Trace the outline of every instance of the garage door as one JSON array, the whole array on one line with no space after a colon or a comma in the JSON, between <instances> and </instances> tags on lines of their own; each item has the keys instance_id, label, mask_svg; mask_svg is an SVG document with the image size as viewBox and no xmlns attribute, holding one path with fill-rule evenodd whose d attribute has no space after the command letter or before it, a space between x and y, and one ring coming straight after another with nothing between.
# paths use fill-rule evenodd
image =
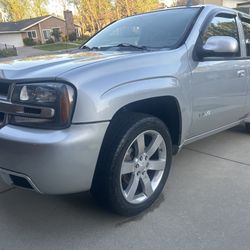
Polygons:
<instances>
[{"instance_id":1,"label":"garage door","mask_svg":"<svg viewBox=\"0 0 250 250\"><path fill-rule=\"evenodd\" d=\"M21 34L0 34L0 44L4 44L13 45L17 47L20 47L24 46Z\"/></svg>"}]
</instances>

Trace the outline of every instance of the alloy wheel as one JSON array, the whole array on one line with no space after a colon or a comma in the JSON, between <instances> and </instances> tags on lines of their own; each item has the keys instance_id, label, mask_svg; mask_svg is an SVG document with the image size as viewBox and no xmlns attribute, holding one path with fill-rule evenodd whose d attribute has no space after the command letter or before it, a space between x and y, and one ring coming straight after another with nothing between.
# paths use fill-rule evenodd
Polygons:
<instances>
[{"instance_id":1,"label":"alloy wheel","mask_svg":"<svg viewBox=\"0 0 250 250\"><path fill-rule=\"evenodd\" d=\"M139 204L151 197L154 192L157 188L160 183L166 167L167 155L167 151L166 144L163 138L159 132L153 130L149 130L142 133L138 135L130 145L127 150L124 158L122 163L120 175L120 184L122 193L127 202L134 204Z\"/></svg>"}]
</instances>

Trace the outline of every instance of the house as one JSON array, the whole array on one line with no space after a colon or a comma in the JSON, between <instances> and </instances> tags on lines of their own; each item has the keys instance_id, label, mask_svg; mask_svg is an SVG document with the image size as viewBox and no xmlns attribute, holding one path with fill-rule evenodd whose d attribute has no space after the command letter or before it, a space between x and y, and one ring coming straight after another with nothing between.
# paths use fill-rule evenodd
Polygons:
<instances>
[{"instance_id":1,"label":"house","mask_svg":"<svg viewBox=\"0 0 250 250\"><path fill-rule=\"evenodd\" d=\"M192 0L193 4L211 4L218 5L231 8L237 8L237 5L248 1L246 0ZM175 2L178 1L176 2L180 1L181 4L189 2L187 1L189 0L163 0L161 1L165 3L169 6Z\"/></svg>"},{"instance_id":2,"label":"house","mask_svg":"<svg viewBox=\"0 0 250 250\"><path fill-rule=\"evenodd\" d=\"M245 12L250 13L250 1L248 0L199 0L200 4L211 4L220 5L226 7L232 8L236 8L240 10Z\"/></svg>"},{"instance_id":3,"label":"house","mask_svg":"<svg viewBox=\"0 0 250 250\"><path fill-rule=\"evenodd\" d=\"M237 4L237 9L246 13L250 14L250 1L245 1L247 2L242 2Z\"/></svg>"},{"instance_id":4,"label":"house","mask_svg":"<svg viewBox=\"0 0 250 250\"><path fill-rule=\"evenodd\" d=\"M0 43L9 44L19 47L24 46L23 39L28 37L33 39L35 42L43 44L44 43L51 38L51 34L54 30L58 30L62 32L62 36L68 35L74 32L79 36L80 34L80 27L74 24L73 19L73 15L71 11L64 11L64 19L50 15L23 20L15 22L0 22Z\"/></svg>"}]
</instances>

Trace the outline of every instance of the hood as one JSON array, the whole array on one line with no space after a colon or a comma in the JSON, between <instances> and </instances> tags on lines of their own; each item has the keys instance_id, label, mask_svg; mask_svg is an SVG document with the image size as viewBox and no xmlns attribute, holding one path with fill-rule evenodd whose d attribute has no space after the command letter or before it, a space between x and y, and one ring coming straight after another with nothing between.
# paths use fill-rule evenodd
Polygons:
<instances>
[{"instance_id":1,"label":"hood","mask_svg":"<svg viewBox=\"0 0 250 250\"><path fill-rule=\"evenodd\" d=\"M131 52L117 51L102 52L96 51L98 52L80 51L78 50L73 52L65 54L43 55L44 56L29 57L17 60L8 60L0 62L0 79L8 79L12 80L17 79L42 78L54 78L58 76L63 73L67 72L73 69L87 65L93 64L105 60L109 60L113 58L122 57L132 53Z\"/></svg>"}]
</instances>

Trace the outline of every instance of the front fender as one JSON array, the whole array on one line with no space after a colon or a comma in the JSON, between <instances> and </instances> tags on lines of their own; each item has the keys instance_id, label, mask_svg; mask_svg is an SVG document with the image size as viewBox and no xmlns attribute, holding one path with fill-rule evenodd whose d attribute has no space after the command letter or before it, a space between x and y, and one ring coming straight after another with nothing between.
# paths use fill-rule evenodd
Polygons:
<instances>
[{"instance_id":1,"label":"front fender","mask_svg":"<svg viewBox=\"0 0 250 250\"><path fill-rule=\"evenodd\" d=\"M94 100L89 98L90 97L86 94L77 99L81 101L81 107L79 107L79 102L74 116L73 123L107 121L111 120L117 111L128 104L145 99L156 97L167 96L173 96L178 100L182 100L181 96L180 85L177 79L173 77L159 77L157 78L151 78L133 81L120 84L107 90Z\"/></svg>"}]
</instances>

